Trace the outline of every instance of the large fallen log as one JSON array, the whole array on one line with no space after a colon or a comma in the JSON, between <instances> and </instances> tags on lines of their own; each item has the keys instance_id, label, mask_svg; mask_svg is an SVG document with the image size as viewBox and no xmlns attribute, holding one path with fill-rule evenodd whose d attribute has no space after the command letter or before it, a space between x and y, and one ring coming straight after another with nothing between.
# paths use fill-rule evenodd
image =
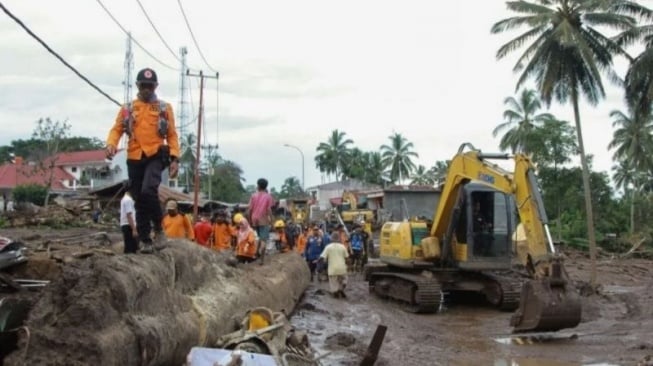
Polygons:
<instances>
[{"instance_id":1,"label":"large fallen log","mask_svg":"<svg viewBox=\"0 0 653 366\"><path fill-rule=\"evenodd\" d=\"M110 257L94 256L68 264L64 268L60 278L43 290L42 296L31 311L26 325L30 335L21 337L18 350L8 356L5 365L181 365L192 346L212 346L219 336L232 331L247 309L257 306L264 306L274 310L291 312L309 283L308 269L302 258L294 253L279 254L269 257L264 265L254 264L240 264L235 268L227 264L228 254L217 253L185 241L174 241L165 249L153 255L121 255Z\"/></svg>"}]
</instances>

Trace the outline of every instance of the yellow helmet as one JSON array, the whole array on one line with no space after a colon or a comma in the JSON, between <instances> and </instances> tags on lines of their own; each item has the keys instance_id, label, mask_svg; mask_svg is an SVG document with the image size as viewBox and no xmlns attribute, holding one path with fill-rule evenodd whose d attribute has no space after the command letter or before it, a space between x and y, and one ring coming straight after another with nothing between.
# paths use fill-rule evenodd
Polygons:
<instances>
[{"instance_id":1,"label":"yellow helmet","mask_svg":"<svg viewBox=\"0 0 653 366\"><path fill-rule=\"evenodd\" d=\"M285 224L283 220L278 220L274 223L274 227L275 229L280 228L284 228L285 226Z\"/></svg>"},{"instance_id":2,"label":"yellow helmet","mask_svg":"<svg viewBox=\"0 0 653 366\"><path fill-rule=\"evenodd\" d=\"M234 223L239 224L242 220L245 217L240 213L236 213L233 218Z\"/></svg>"}]
</instances>

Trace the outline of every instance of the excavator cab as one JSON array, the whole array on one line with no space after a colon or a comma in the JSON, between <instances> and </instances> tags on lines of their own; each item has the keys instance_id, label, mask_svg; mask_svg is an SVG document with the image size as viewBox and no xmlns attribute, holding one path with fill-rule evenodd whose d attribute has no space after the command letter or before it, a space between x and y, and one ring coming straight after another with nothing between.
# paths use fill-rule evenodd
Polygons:
<instances>
[{"instance_id":1,"label":"excavator cab","mask_svg":"<svg viewBox=\"0 0 653 366\"><path fill-rule=\"evenodd\" d=\"M510 206L512 201L509 195L482 184L472 182L465 185L461 193L464 197L460 202L458 222L452 221L453 229L452 237L455 244L454 258L459 268L467 270L502 270L511 268L511 254L511 229L513 225Z\"/></svg>"}]
</instances>

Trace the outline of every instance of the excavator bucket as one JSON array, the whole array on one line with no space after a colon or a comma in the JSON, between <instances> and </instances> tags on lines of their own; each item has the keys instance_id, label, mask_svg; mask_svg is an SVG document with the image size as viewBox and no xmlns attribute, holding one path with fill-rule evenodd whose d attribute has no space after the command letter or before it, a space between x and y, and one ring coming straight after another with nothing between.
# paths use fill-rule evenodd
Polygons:
<instances>
[{"instance_id":1,"label":"excavator bucket","mask_svg":"<svg viewBox=\"0 0 653 366\"><path fill-rule=\"evenodd\" d=\"M562 275L561 262L553 262L551 276L526 282L522 287L519 310L511 317L511 326L513 326L513 332L542 332L555 331L567 328L572 328L578 325L581 319L581 305L579 296Z\"/></svg>"}]
</instances>

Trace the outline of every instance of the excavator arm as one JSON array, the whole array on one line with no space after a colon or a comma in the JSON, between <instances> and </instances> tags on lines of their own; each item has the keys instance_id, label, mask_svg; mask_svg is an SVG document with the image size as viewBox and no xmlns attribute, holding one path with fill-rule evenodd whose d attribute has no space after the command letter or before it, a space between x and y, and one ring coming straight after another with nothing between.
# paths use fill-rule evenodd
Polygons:
<instances>
[{"instance_id":1,"label":"excavator arm","mask_svg":"<svg viewBox=\"0 0 653 366\"><path fill-rule=\"evenodd\" d=\"M520 307L511 319L511 324L516 332L531 331L552 331L576 326L580 321L581 314L580 301L577 293L573 290L563 264L562 257L555 252L548 227L548 221L535 174L535 169L529 158L522 154L511 155L494 153L488 154L475 149L471 144L467 143L462 145L450 163L447 176L431 230L431 236L444 238L443 253L446 257L450 243L452 221L456 217L450 213L455 211L461 190L467 182L474 181L482 183L504 193L514 195L518 213L526 238L524 245L517 245L518 258L526 268L531 278L522 288ZM496 160L514 160L514 171L510 173L489 161ZM465 152L466 147L471 149Z\"/></svg>"}]
</instances>

